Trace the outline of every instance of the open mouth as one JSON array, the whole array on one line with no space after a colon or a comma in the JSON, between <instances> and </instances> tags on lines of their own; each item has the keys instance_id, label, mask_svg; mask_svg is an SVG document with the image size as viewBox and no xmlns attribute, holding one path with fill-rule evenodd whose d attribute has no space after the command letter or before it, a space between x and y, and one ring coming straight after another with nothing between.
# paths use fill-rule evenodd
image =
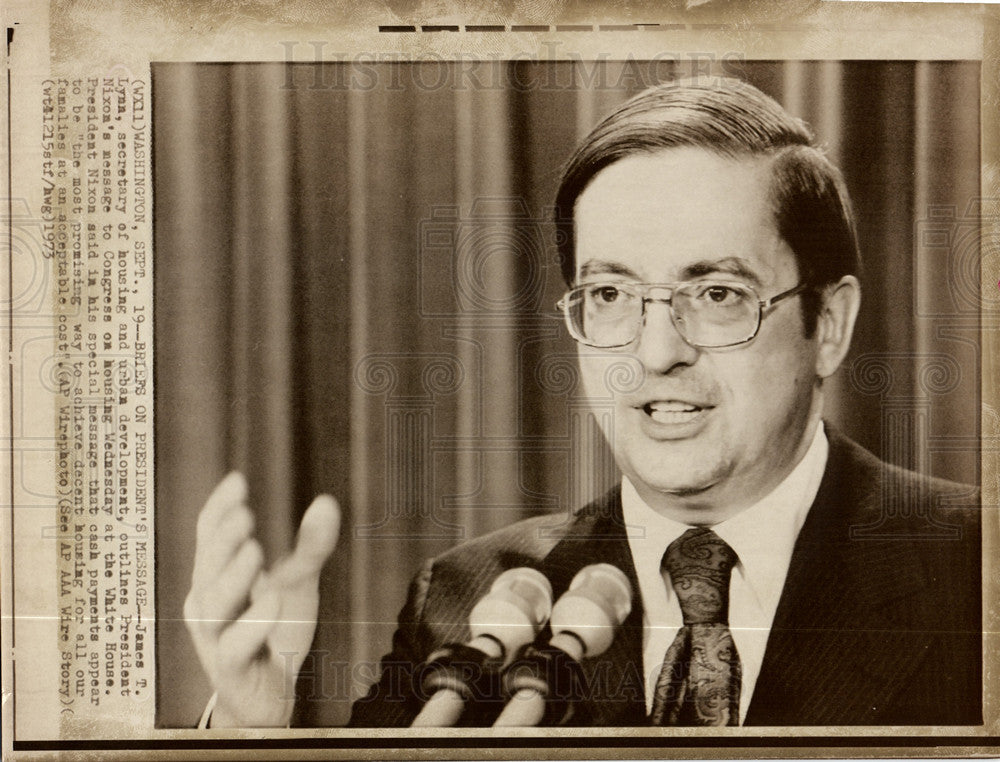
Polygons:
<instances>
[{"instance_id":1,"label":"open mouth","mask_svg":"<svg viewBox=\"0 0 1000 762\"><path fill-rule=\"evenodd\" d=\"M666 424L678 424L690 422L698 417L701 413L709 408L686 402L674 401L652 401L642 406L642 410L655 422Z\"/></svg>"}]
</instances>

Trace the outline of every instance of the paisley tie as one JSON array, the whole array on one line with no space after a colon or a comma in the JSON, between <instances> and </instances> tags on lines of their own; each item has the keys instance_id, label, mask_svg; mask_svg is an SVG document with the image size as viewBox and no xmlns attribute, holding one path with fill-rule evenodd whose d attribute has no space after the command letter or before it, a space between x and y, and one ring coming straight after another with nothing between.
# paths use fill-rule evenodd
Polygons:
<instances>
[{"instance_id":1,"label":"paisley tie","mask_svg":"<svg viewBox=\"0 0 1000 762\"><path fill-rule=\"evenodd\" d=\"M728 624L729 587L732 568L738 560L734 551L709 528L695 527L687 531L667 548L660 568L667 575L680 602L683 624L669 648L657 682L650 721L653 725L718 726L739 725L739 699L741 683L741 665Z\"/></svg>"}]
</instances>

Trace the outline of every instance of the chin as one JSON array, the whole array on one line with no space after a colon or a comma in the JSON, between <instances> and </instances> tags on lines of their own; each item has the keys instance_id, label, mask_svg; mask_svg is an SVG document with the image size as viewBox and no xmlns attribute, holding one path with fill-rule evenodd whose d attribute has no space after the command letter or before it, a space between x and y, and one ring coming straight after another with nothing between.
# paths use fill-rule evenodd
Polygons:
<instances>
[{"instance_id":1,"label":"chin","mask_svg":"<svg viewBox=\"0 0 1000 762\"><path fill-rule=\"evenodd\" d=\"M647 489L666 495L677 497L695 497L706 494L720 482L720 476L716 473L692 473L691 469L682 473L670 474L662 469L654 470L644 469L640 471L633 471L629 476L630 480L638 487L643 484Z\"/></svg>"},{"instance_id":2,"label":"chin","mask_svg":"<svg viewBox=\"0 0 1000 762\"><path fill-rule=\"evenodd\" d=\"M710 484L706 485L698 485L663 487L657 488L660 493L675 497L688 498L694 498L707 493L715 485Z\"/></svg>"}]
</instances>

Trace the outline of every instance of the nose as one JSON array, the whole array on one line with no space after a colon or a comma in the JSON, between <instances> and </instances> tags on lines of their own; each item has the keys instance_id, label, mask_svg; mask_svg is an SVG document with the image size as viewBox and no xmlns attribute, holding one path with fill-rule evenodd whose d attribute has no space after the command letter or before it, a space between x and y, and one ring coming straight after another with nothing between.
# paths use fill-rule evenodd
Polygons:
<instances>
[{"instance_id":1,"label":"nose","mask_svg":"<svg viewBox=\"0 0 1000 762\"><path fill-rule=\"evenodd\" d=\"M700 350L686 342L674 324L671 315L671 306L663 300L651 299L645 303L644 324L639 337L636 356L648 372L654 374L665 374L680 366L692 365L698 358Z\"/></svg>"}]
</instances>

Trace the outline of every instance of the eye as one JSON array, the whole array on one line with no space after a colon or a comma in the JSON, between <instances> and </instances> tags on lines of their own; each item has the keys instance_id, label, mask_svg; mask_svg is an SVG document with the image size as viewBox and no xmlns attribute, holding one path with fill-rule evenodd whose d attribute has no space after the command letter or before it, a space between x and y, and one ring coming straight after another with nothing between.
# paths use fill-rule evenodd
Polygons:
<instances>
[{"instance_id":1,"label":"eye","mask_svg":"<svg viewBox=\"0 0 1000 762\"><path fill-rule=\"evenodd\" d=\"M724 305L739 301L742 297L742 293L733 288L716 284L708 286L702 290L700 297L715 304Z\"/></svg>"},{"instance_id":2,"label":"eye","mask_svg":"<svg viewBox=\"0 0 1000 762\"><path fill-rule=\"evenodd\" d=\"M593 288L588 292L591 298L603 304L611 304L617 301L621 295L621 291L617 287L605 285Z\"/></svg>"}]
</instances>

